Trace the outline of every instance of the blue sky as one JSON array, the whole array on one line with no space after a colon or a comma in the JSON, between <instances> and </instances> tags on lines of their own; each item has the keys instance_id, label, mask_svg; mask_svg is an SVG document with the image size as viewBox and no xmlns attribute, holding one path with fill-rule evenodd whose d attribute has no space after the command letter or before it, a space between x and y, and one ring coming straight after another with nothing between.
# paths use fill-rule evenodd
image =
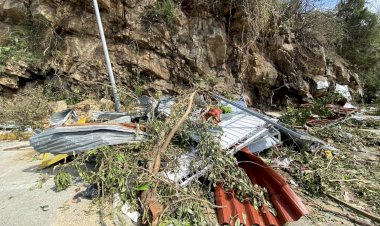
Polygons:
<instances>
[{"instance_id":1,"label":"blue sky","mask_svg":"<svg viewBox=\"0 0 380 226\"><path fill-rule=\"evenodd\" d=\"M334 8L339 1L340 0L322 0L321 3L321 7L324 8Z\"/></svg>"},{"instance_id":2,"label":"blue sky","mask_svg":"<svg viewBox=\"0 0 380 226\"><path fill-rule=\"evenodd\" d=\"M367 0L367 5L368 9L369 9L374 12L380 12L380 0ZM334 8L336 5L340 0L321 0L320 6L322 7L320 8L325 8L330 9Z\"/></svg>"}]
</instances>

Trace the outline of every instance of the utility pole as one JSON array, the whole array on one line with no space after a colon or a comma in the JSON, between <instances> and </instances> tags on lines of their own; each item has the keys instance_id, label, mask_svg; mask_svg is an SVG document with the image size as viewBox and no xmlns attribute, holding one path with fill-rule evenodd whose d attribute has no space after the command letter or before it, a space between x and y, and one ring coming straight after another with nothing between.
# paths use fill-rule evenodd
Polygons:
<instances>
[{"instance_id":1,"label":"utility pole","mask_svg":"<svg viewBox=\"0 0 380 226\"><path fill-rule=\"evenodd\" d=\"M97 0L93 0L93 3L97 22L102 43L104 55L108 73L109 74L109 78L112 88L114 99L116 111L119 112L121 111L121 106L119 96L118 94L114 76L111 63L110 60L108 49L105 37L102 23L101 19L98 5Z\"/></svg>"}]
</instances>

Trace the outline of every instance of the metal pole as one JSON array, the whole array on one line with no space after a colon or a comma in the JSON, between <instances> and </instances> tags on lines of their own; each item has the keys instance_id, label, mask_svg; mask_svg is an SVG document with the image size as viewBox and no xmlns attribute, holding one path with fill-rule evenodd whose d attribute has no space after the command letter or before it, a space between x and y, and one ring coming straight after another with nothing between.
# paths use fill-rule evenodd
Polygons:
<instances>
[{"instance_id":1,"label":"metal pole","mask_svg":"<svg viewBox=\"0 0 380 226\"><path fill-rule=\"evenodd\" d=\"M101 19L98 5L97 0L93 0L94 10L95 10L96 18L102 43L107 69L109 76L110 81L112 88L115 104L116 111L119 112L121 111L121 105L116 86L112 68L108 51L108 49L105 37L102 23Z\"/></svg>"}]
</instances>

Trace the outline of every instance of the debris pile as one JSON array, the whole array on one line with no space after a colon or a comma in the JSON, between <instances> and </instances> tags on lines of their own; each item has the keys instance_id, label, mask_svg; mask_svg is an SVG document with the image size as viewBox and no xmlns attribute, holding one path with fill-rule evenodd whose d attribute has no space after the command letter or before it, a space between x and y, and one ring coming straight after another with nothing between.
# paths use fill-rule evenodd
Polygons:
<instances>
[{"instance_id":1,"label":"debris pile","mask_svg":"<svg viewBox=\"0 0 380 226\"><path fill-rule=\"evenodd\" d=\"M30 143L40 153L68 154L76 156L72 162L60 166L62 176L66 167L74 167L79 173L80 177L92 187L96 186L98 195L105 197L112 197L116 194L120 199L123 212L135 222L165 225L204 225L208 224L253 225L282 225L287 222L296 220L309 212L287 183L285 179L260 158L258 154L270 159L293 177L297 183L303 187L312 195L335 191L340 192L341 184L331 191L333 184L354 176L355 171L346 178L337 178L345 174L333 175L341 167L345 168L346 158L344 142L353 142L357 139L366 137L363 142L375 145L379 141L364 134L340 131L336 135L338 140L331 142L317 127L309 133L327 140L327 142L290 128L276 119L264 115L248 108L243 100L232 101L212 93L205 92L198 94L185 94L174 97L163 97L157 101L153 97L143 96L138 98L136 107L127 112L95 112L92 121L87 123L77 115L72 108L53 115L51 120L52 128L37 134L31 138ZM292 140L301 151L283 147L283 138ZM361 196L366 200L370 200L369 194L377 194L370 185L366 193ZM353 158L347 162L355 165L357 160ZM368 172L360 171L360 176L368 176ZM352 186L353 191L358 191L359 187ZM359 123L350 120L343 123ZM70 184L65 176L63 182ZM65 188L66 184L60 184L60 188ZM93 164L91 170L87 164ZM271 156L275 151L277 156Z\"/></svg>"}]
</instances>

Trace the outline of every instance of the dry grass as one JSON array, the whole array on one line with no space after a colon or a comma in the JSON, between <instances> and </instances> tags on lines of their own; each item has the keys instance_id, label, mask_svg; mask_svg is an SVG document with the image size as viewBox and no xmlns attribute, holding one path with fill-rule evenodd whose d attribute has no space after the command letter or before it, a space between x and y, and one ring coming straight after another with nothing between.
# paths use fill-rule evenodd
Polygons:
<instances>
[{"instance_id":1,"label":"dry grass","mask_svg":"<svg viewBox=\"0 0 380 226\"><path fill-rule=\"evenodd\" d=\"M42 127L44 119L50 115L51 111L47 98L43 95L43 89L39 87L35 88L27 88L21 92L9 99L0 98L0 123L13 122L19 125L24 127L29 126L36 128Z\"/></svg>"}]
</instances>

